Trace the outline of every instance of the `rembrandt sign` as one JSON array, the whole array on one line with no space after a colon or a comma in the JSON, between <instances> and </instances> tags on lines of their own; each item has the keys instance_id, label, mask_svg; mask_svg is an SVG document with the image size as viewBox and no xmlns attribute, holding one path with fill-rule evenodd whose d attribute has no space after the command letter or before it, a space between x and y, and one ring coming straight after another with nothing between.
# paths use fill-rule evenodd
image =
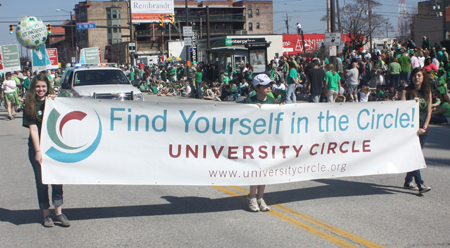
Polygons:
<instances>
[{"instance_id":1,"label":"rembrandt sign","mask_svg":"<svg viewBox=\"0 0 450 248\"><path fill-rule=\"evenodd\" d=\"M131 18L133 23L159 23L159 18L162 14L168 22L168 14L174 14L174 0L131 0Z\"/></svg>"},{"instance_id":2,"label":"rembrandt sign","mask_svg":"<svg viewBox=\"0 0 450 248\"><path fill-rule=\"evenodd\" d=\"M418 107L415 101L333 104L263 105L261 109L255 105L178 104L171 103L103 101L62 98L58 98L54 101L47 100L42 130L41 149L44 153L43 178L45 184L152 184L175 185L252 185L282 183L323 178L330 178L407 172L426 167L416 132L418 128Z\"/></svg>"}]
</instances>

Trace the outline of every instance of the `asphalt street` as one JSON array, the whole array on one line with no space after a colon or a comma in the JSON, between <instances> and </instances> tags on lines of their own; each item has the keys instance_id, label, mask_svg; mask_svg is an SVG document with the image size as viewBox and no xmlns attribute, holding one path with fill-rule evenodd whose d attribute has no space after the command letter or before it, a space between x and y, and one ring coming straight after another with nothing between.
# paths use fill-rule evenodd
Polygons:
<instances>
[{"instance_id":1,"label":"asphalt street","mask_svg":"<svg viewBox=\"0 0 450 248\"><path fill-rule=\"evenodd\" d=\"M433 188L430 192L420 195L415 191L403 189L404 174L381 175L317 180L267 186L265 197L273 209L268 212L254 213L247 211L247 204L242 200L249 187L170 186L64 185L64 212L73 224L68 228L57 226L48 229L41 225L42 214L38 207L33 172L27 156L28 129L22 127L22 113L18 114L14 120L8 122L5 108L0 108L0 247L341 247L450 247L450 192L446 178L450 178L450 126L431 126L424 153L429 168L421 170L426 184ZM146 101L193 102L207 102L199 100L174 97L146 96ZM231 102L221 103L216 104L236 104Z\"/></svg>"}]
</instances>

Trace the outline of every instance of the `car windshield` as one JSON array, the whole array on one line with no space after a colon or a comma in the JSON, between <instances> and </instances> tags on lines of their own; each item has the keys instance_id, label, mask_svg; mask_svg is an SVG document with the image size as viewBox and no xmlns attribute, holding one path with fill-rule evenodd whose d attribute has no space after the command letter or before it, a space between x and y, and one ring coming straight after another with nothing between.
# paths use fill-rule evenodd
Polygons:
<instances>
[{"instance_id":1,"label":"car windshield","mask_svg":"<svg viewBox=\"0 0 450 248\"><path fill-rule=\"evenodd\" d=\"M97 70L91 70L77 71L75 74L74 86L83 86L96 85L119 84L130 84L130 83L122 71L118 70L105 70L99 69Z\"/></svg>"}]
</instances>

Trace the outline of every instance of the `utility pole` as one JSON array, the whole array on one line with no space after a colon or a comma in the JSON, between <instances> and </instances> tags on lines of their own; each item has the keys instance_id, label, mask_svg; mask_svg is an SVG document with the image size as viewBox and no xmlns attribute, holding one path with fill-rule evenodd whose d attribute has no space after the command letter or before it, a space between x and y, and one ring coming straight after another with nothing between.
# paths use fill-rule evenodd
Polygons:
<instances>
[{"instance_id":1,"label":"utility pole","mask_svg":"<svg viewBox=\"0 0 450 248\"><path fill-rule=\"evenodd\" d=\"M286 17L285 21L287 32L287 34L289 34L289 30L288 19L288 13L286 13Z\"/></svg>"},{"instance_id":2,"label":"utility pole","mask_svg":"<svg viewBox=\"0 0 450 248\"><path fill-rule=\"evenodd\" d=\"M331 32L331 6L330 6L331 4L331 0L327 0L327 32Z\"/></svg>"},{"instance_id":3,"label":"utility pole","mask_svg":"<svg viewBox=\"0 0 450 248\"><path fill-rule=\"evenodd\" d=\"M335 15L336 11L335 10L335 2L336 1L332 0L330 2L330 27L331 33L335 33L335 24L336 20ZM330 65L331 63L334 67L336 64L336 56L334 55L335 56L330 56Z\"/></svg>"},{"instance_id":4,"label":"utility pole","mask_svg":"<svg viewBox=\"0 0 450 248\"><path fill-rule=\"evenodd\" d=\"M446 11L447 8L446 4L446 0L442 0L441 4L441 8L440 9L444 11L442 11L443 13L443 39L444 45L446 44L445 41L447 40L446 33L446 14L447 16Z\"/></svg>"},{"instance_id":5,"label":"utility pole","mask_svg":"<svg viewBox=\"0 0 450 248\"><path fill-rule=\"evenodd\" d=\"M336 0L336 7L338 22L338 31L340 32L342 31L341 24L340 12L339 5L339 0Z\"/></svg>"},{"instance_id":6,"label":"utility pole","mask_svg":"<svg viewBox=\"0 0 450 248\"><path fill-rule=\"evenodd\" d=\"M189 49L186 45L185 47L186 51L186 62L187 60L186 67L186 77L189 82L190 80L189 76L190 70L190 58ZM188 5L188 0L185 0L185 10L186 26L190 25L189 24L188 19L188 10L189 12ZM193 86L192 83L193 82L190 82L191 86ZM188 63L189 60L189 65Z\"/></svg>"},{"instance_id":7,"label":"utility pole","mask_svg":"<svg viewBox=\"0 0 450 248\"><path fill-rule=\"evenodd\" d=\"M133 32L134 34L133 27L131 16L131 0L128 0L128 18L129 22L130 38L130 42L134 42L134 39ZM131 65L134 65L134 58L133 54L130 53L130 61Z\"/></svg>"},{"instance_id":8,"label":"utility pole","mask_svg":"<svg viewBox=\"0 0 450 248\"><path fill-rule=\"evenodd\" d=\"M386 38L388 38L389 37L388 32L388 22L384 23L386 24Z\"/></svg>"},{"instance_id":9,"label":"utility pole","mask_svg":"<svg viewBox=\"0 0 450 248\"><path fill-rule=\"evenodd\" d=\"M372 12L371 5L371 1L373 0L368 0L368 9L369 25L369 38L370 50L368 51L372 52L372 33L371 16Z\"/></svg>"},{"instance_id":10,"label":"utility pole","mask_svg":"<svg viewBox=\"0 0 450 248\"><path fill-rule=\"evenodd\" d=\"M207 53L207 62L210 63L210 58L209 49L211 49L210 38L210 25L209 6L206 6L206 21L207 43L208 52Z\"/></svg>"}]
</instances>

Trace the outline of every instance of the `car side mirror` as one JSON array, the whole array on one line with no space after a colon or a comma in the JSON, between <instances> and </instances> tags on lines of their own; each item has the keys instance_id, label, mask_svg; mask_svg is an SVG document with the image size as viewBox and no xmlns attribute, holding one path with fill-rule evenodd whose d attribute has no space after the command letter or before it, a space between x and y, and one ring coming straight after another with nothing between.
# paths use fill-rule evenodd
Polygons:
<instances>
[{"instance_id":1,"label":"car side mirror","mask_svg":"<svg viewBox=\"0 0 450 248\"><path fill-rule=\"evenodd\" d=\"M61 88L64 89L70 89L71 88L69 84L70 83L62 83Z\"/></svg>"}]
</instances>

